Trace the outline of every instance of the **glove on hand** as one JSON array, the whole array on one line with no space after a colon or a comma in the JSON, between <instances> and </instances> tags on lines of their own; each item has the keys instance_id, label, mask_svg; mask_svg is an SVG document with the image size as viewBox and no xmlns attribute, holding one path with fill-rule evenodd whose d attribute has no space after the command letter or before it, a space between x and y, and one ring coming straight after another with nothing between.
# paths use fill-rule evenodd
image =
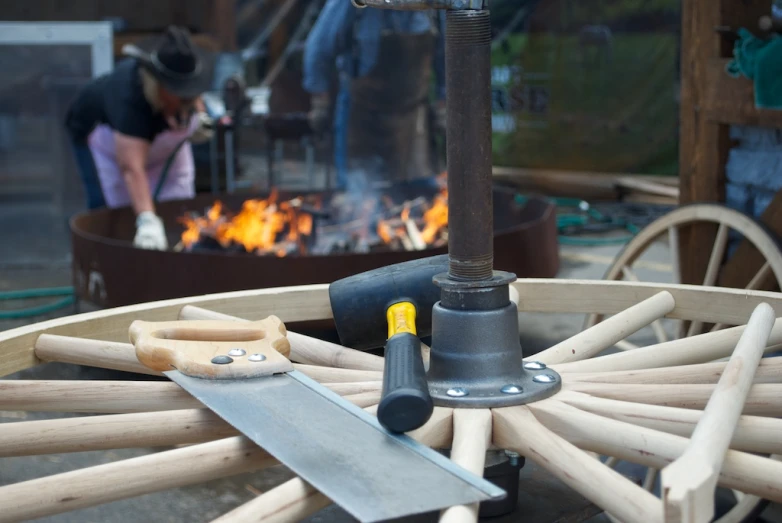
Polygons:
<instances>
[{"instance_id":1,"label":"glove on hand","mask_svg":"<svg viewBox=\"0 0 782 523\"><path fill-rule=\"evenodd\" d=\"M206 113L200 111L197 115L198 121L198 126L189 138L191 143L196 144L205 143L212 139L214 132L214 120Z\"/></svg>"},{"instance_id":2,"label":"glove on hand","mask_svg":"<svg viewBox=\"0 0 782 523\"><path fill-rule=\"evenodd\" d=\"M136 220L136 234L134 240L134 246L145 249L160 250L167 250L168 244L163 224L159 217L150 211L146 211L139 214Z\"/></svg>"},{"instance_id":3,"label":"glove on hand","mask_svg":"<svg viewBox=\"0 0 782 523\"><path fill-rule=\"evenodd\" d=\"M315 134L319 134L328 129L330 113L330 100L328 95L316 95L311 98L311 109L308 115L309 124Z\"/></svg>"}]
</instances>

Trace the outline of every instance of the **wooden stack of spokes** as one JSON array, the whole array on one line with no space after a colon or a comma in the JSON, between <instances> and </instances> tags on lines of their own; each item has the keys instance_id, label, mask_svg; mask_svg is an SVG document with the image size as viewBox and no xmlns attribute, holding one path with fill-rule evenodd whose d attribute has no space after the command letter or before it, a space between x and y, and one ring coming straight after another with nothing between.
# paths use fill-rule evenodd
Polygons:
<instances>
[{"instance_id":1,"label":"wooden stack of spokes","mask_svg":"<svg viewBox=\"0 0 782 523\"><path fill-rule=\"evenodd\" d=\"M560 280L518 280L519 311L612 314L604 321L526 360L542 362L562 374L563 389L553 397L530 405L489 410L436 408L430 422L410 435L431 447L451 449L451 459L473 472L482 473L486 449L494 447L516 451L546 469L622 522L680 521L705 522L712 520L715 489L717 485L759 498L782 502L782 463L775 460L782 447L782 357L761 357L776 350L782 341L782 293L639 283ZM0 382L0 410L101 413L106 415L2 424L0 452L5 457L119 448L186 445L176 449L0 487L0 522L30 519L274 466L277 462L170 381L56 381L8 380ZM152 374L136 360L133 346L124 342L132 320L165 321L177 319L259 319L273 313L289 324L330 318L326 285L232 293L134 306L54 320L0 334L0 374L8 374L46 360ZM380 398L383 362L381 358L289 332L292 359L297 369L372 412ZM330 501L297 477L222 516L219 521L298 521L328 505ZM662 317L739 326L606 356L596 355ZM647 490L654 478L641 487L599 460L599 454L661 470L661 499ZM447 508L440 517L443 522L476 521L477 506Z\"/></svg>"}]
</instances>

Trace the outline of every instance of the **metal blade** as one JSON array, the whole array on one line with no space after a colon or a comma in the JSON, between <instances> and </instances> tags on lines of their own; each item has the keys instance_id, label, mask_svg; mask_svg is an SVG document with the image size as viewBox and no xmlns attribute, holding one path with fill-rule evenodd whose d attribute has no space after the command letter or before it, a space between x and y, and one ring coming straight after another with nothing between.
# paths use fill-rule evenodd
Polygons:
<instances>
[{"instance_id":1,"label":"metal blade","mask_svg":"<svg viewBox=\"0 0 782 523\"><path fill-rule=\"evenodd\" d=\"M176 370L164 373L212 410L357 519L367 523L438 510L448 507L506 497L504 490L455 464L444 456L406 436L389 433L368 413L297 371L262 378L227 380L209 380L189 377Z\"/></svg>"}]
</instances>

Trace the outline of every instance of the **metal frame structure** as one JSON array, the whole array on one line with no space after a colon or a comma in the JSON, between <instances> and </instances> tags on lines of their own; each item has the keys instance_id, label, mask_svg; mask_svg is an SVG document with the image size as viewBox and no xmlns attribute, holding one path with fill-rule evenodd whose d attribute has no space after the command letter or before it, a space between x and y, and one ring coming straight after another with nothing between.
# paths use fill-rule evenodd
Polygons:
<instances>
[{"instance_id":1,"label":"metal frame structure","mask_svg":"<svg viewBox=\"0 0 782 523\"><path fill-rule=\"evenodd\" d=\"M114 62L113 49L113 28L111 22L0 22L0 45L35 46L33 45L89 46L91 55L91 74L94 78L112 71ZM50 152L52 159L53 182L51 188L54 215L59 216L64 211L65 171L61 167L68 161L62 147L62 129L53 125L50 143ZM56 97L50 97L50 110L54 119L58 117L60 106ZM56 82L51 82L50 87L53 87Z\"/></svg>"},{"instance_id":2,"label":"metal frame structure","mask_svg":"<svg viewBox=\"0 0 782 523\"><path fill-rule=\"evenodd\" d=\"M0 22L0 45L87 45L91 47L92 72L93 78L109 72L113 69L113 29L110 22L48 22L44 23L32 22Z\"/></svg>"}]
</instances>

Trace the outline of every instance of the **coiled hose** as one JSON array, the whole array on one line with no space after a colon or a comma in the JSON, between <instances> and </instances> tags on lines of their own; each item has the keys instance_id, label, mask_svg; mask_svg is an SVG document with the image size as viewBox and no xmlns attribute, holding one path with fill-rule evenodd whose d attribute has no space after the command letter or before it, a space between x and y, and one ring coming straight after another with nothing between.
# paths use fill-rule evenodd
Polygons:
<instances>
[{"instance_id":1,"label":"coiled hose","mask_svg":"<svg viewBox=\"0 0 782 523\"><path fill-rule=\"evenodd\" d=\"M21 290L0 292L0 301L6 301L18 299L24 299L59 296L65 296L65 297L52 303L23 309L11 310L0 310L0 319L17 319L31 317L51 312L67 306L74 303L75 300L74 289L71 285L67 287L59 287Z\"/></svg>"}]
</instances>

